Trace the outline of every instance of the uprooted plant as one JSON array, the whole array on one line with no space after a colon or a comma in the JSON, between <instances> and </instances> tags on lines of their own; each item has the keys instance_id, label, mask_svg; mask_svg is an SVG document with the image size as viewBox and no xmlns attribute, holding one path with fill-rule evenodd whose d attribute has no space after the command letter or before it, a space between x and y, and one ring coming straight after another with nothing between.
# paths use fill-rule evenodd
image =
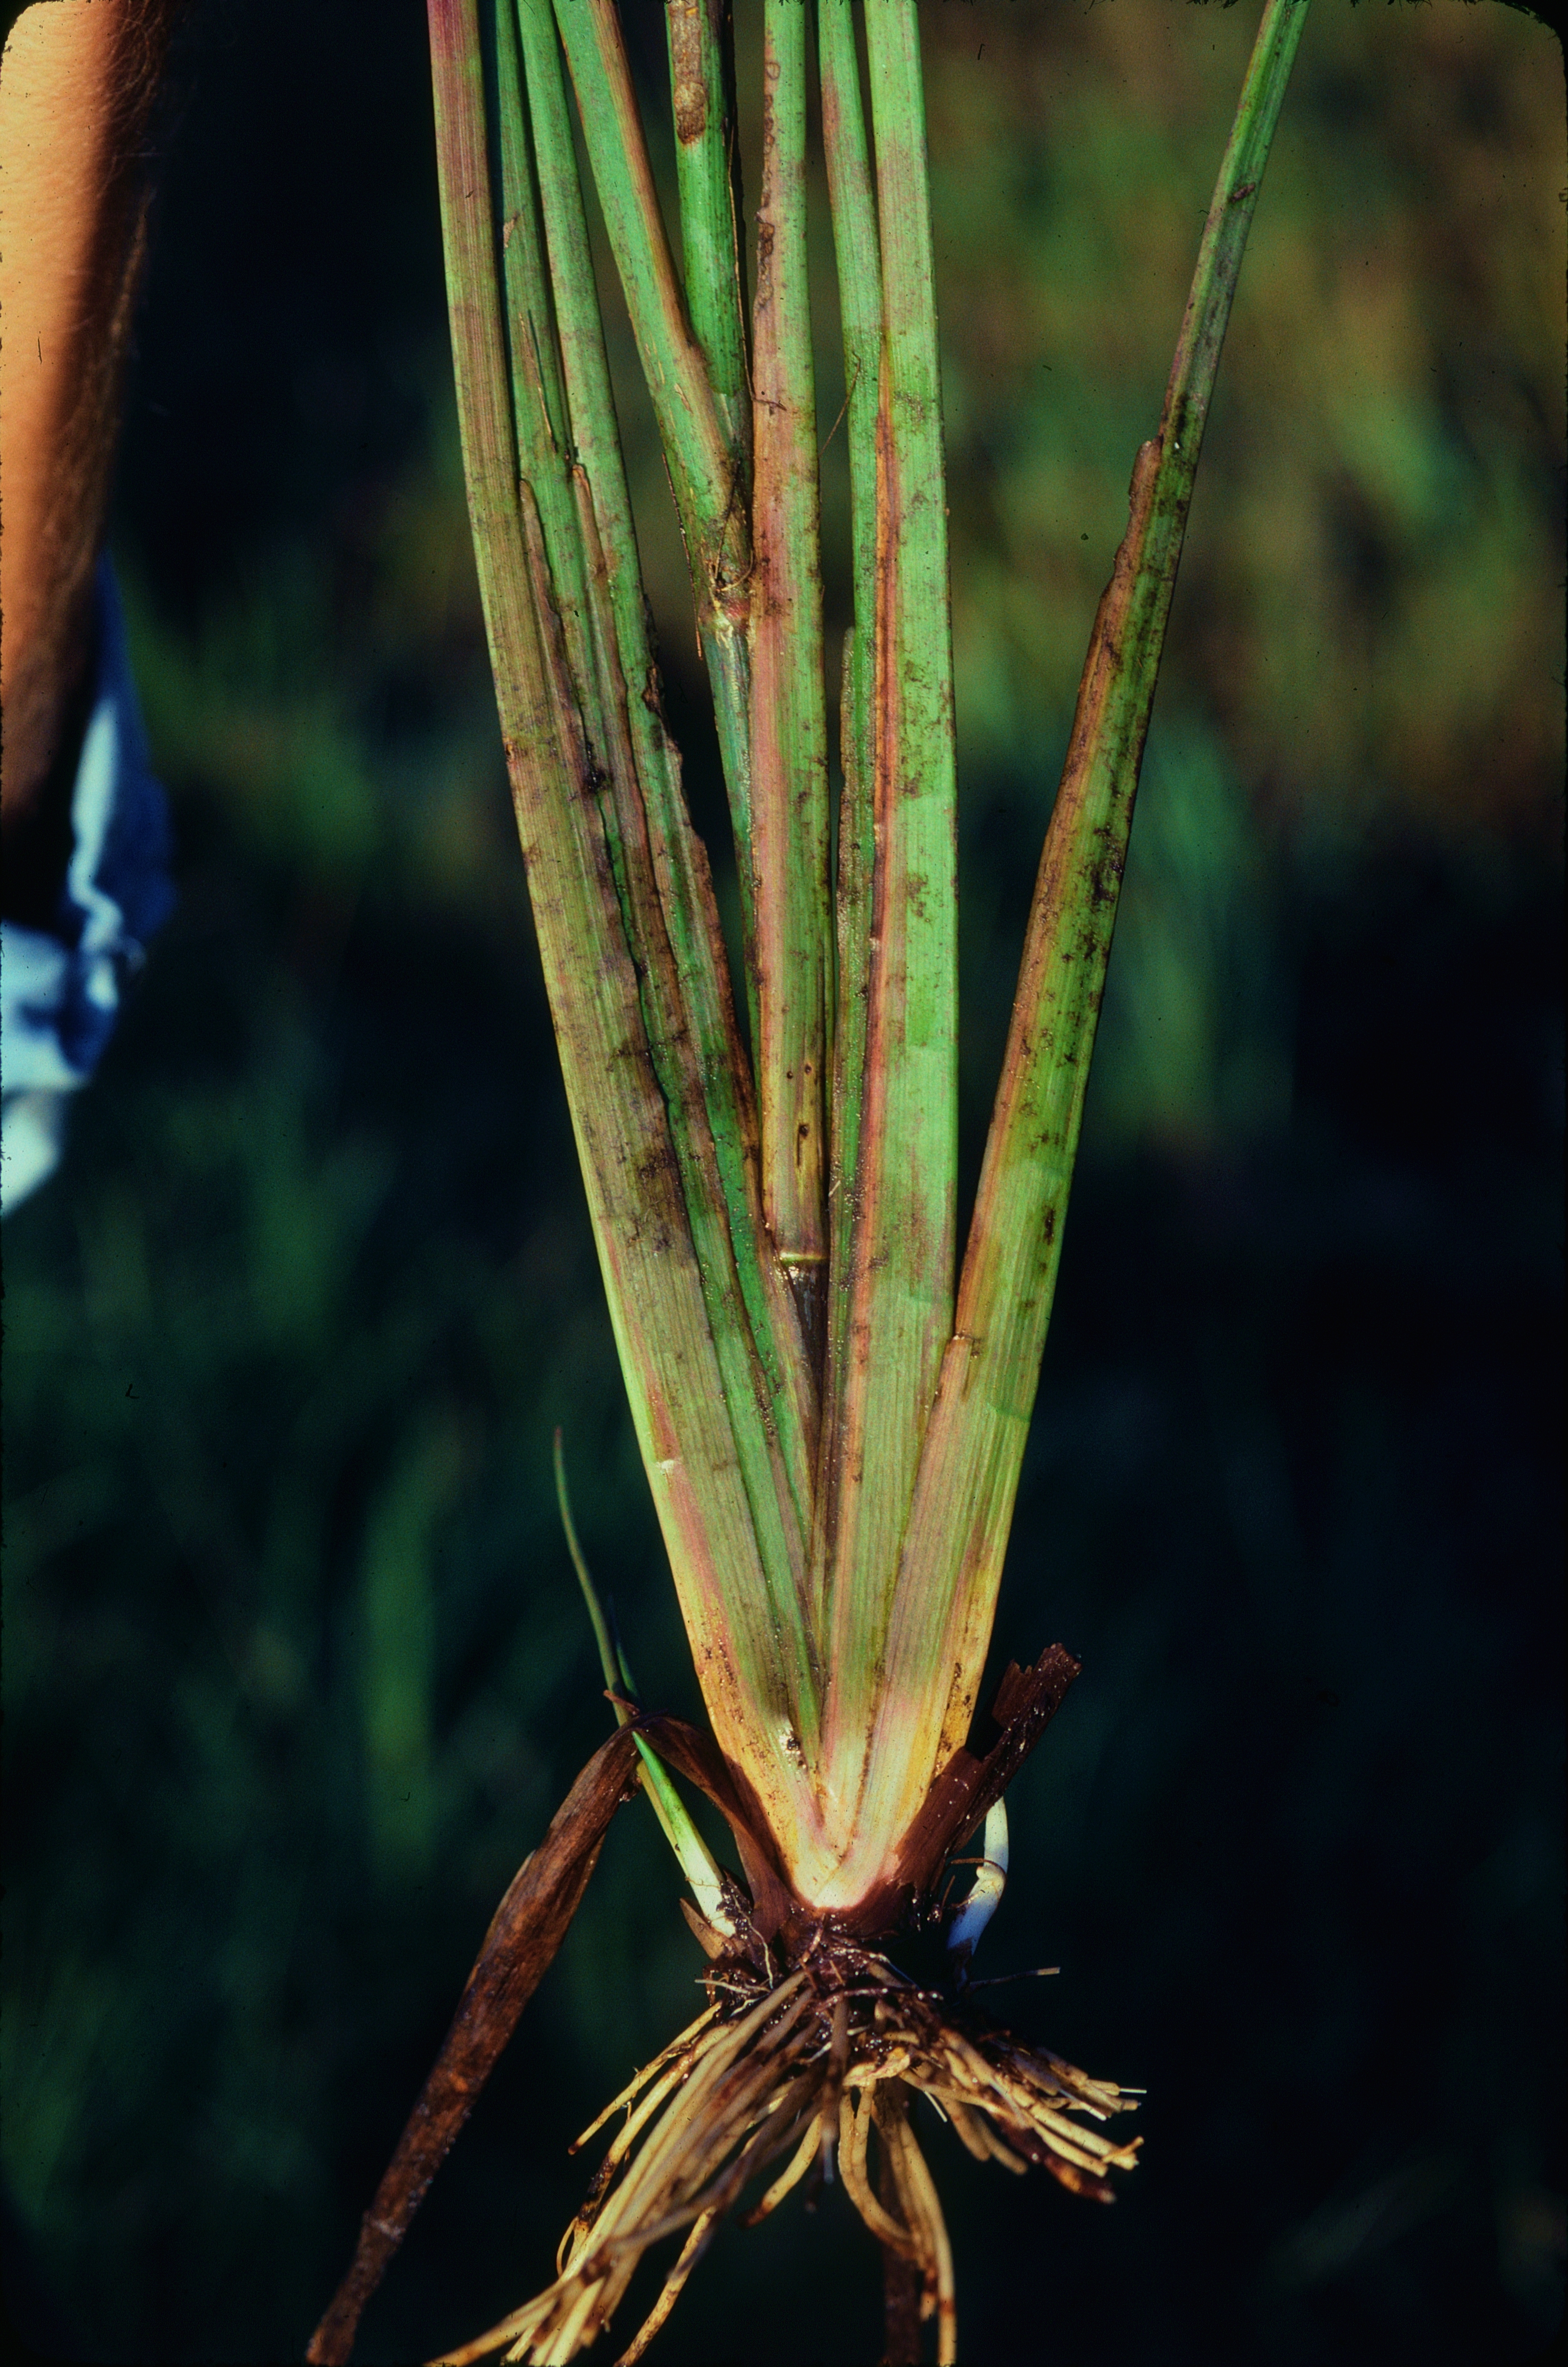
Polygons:
<instances>
[{"instance_id":1,"label":"uprooted plant","mask_svg":"<svg viewBox=\"0 0 1568 2367\"><path fill-rule=\"evenodd\" d=\"M864 62L848 0L820 0L813 21L846 389L855 622L843 645L837 807L830 796L805 208L811 8L763 0L763 141L749 307L727 0L666 0L683 265L668 245L613 0L429 0L441 205L465 475L504 741L546 980L621 1366L712 1733L642 1711L573 1539L619 1721L506 1895L310 2357L346 2360L360 2312L575 1908L615 1809L642 1779L694 1893L686 1913L710 1961L708 2010L602 2115L627 2109L541 2294L449 2359L570 2360L606 2327L651 2247L681 2246L627 2360L642 2355L719 2223L771 2173L746 2215L764 2216L800 2181L836 2174L887 2257L890 2357L918 2358L921 2320L935 2317L938 2359L957 2356L951 2256L911 2109L923 2092L971 2152L1102 2197L1135 2153L1108 2132L1134 2098L1009 2036L976 2010L966 1967L1006 1871L1006 1787L1078 1671L1060 1646L1003 1681L988 1748L969 1745L1049 1312L1138 771L1219 349L1306 0L1267 0L1205 230L1158 433L1136 456L1127 531L1095 624L1028 925L1009 1040L956 1290L956 786L943 455L915 0L864 0ZM595 285L564 68L658 426L688 559L734 837L741 895L745 1029L735 1011L711 882L663 718ZM728 1819L741 1872L722 1870L693 1827L671 1772L696 1784ZM945 1886L982 1828L979 1873L955 1908Z\"/></svg>"}]
</instances>

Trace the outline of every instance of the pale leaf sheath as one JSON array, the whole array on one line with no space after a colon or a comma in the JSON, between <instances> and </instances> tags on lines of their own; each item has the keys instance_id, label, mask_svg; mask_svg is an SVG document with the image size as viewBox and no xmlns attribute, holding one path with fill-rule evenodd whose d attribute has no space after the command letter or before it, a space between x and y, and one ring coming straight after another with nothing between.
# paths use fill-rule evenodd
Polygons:
<instances>
[{"instance_id":1,"label":"pale leaf sheath","mask_svg":"<svg viewBox=\"0 0 1568 2367\"><path fill-rule=\"evenodd\" d=\"M968 1728L980 1682L1052 1297L1066 1205L1139 770L1207 413L1248 227L1305 14L1306 0L1268 0L1206 224L1157 438L1141 448L1132 481L1130 522L1091 639L1063 775L1045 847L962 1275L955 1334L945 1353L938 1400L927 1433L899 1580L867 1806L868 1834L904 1829Z\"/></svg>"},{"instance_id":2,"label":"pale leaf sheath","mask_svg":"<svg viewBox=\"0 0 1568 2367\"><path fill-rule=\"evenodd\" d=\"M702 351L689 321L668 246L613 0L555 0L556 15L576 96L584 136L659 430L691 569L700 638L707 661L741 876L744 932L749 950L754 924L747 852L750 837L749 669L746 631L752 567L744 489L730 454Z\"/></svg>"},{"instance_id":3,"label":"pale leaf sheath","mask_svg":"<svg viewBox=\"0 0 1568 2367\"><path fill-rule=\"evenodd\" d=\"M581 477L578 486L596 664L592 709L597 721L609 795L604 812L628 937L636 962L653 1065L666 1105L685 1207L757 1547L776 1615L778 1644L796 1711L794 1731L803 1752L815 1748L817 1682L804 1605L809 1505L796 1505L777 1428L767 1418L767 1383L746 1320L704 1092L656 878L647 820L627 727L627 705L591 500Z\"/></svg>"},{"instance_id":4,"label":"pale leaf sheath","mask_svg":"<svg viewBox=\"0 0 1568 2367\"><path fill-rule=\"evenodd\" d=\"M840 1467L826 1603L830 1683L825 1775L832 1814L853 1827L882 1678L886 1629L920 1445L951 1322L956 1153L956 790L944 474L924 112L915 0L869 0L866 14L885 323L879 401L873 796L875 854L868 989L867 1048L837 1452Z\"/></svg>"},{"instance_id":5,"label":"pale leaf sheath","mask_svg":"<svg viewBox=\"0 0 1568 2367\"><path fill-rule=\"evenodd\" d=\"M706 361L721 424L744 495L749 479L751 421L739 229L742 211L735 110L730 0L665 0L686 290L692 325Z\"/></svg>"},{"instance_id":6,"label":"pale leaf sheath","mask_svg":"<svg viewBox=\"0 0 1568 2367\"><path fill-rule=\"evenodd\" d=\"M665 729L653 654L551 0L520 0L519 12L528 105L576 471L586 482L613 617L626 712L658 890L714 1149L734 1271L758 1367L765 1418L778 1443L796 1525L809 1527L812 1494L811 1444L816 1429L816 1393L792 1297L772 1257L764 1252L756 1125L749 1070L737 1031L707 853L687 816L678 753Z\"/></svg>"},{"instance_id":7,"label":"pale leaf sheath","mask_svg":"<svg viewBox=\"0 0 1568 2367\"><path fill-rule=\"evenodd\" d=\"M807 278L806 206L806 11L801 0L767 0L764 22L763 160L754 329L754 582L751 616L753 815L750 855L755 884L758 1052L765 1217L773 1249L797 1291L809 1339L819 1339L825 1270L826 1107L830 922L829 847L814 390Z\"/></svg>"},{"instance_id":8,"label":"pale leaf sheath","mask_svg":"<svg viewBox=\"0 0 1568 2367\"><path fill-rule=\"evenodd\" d=\"M827 1553L836 1530L841 1436L852 1301L851 1277L866 1062L871 889L874 866L872 711L876 640L877 553L877 424L883 322L876 210L850 0L822 0L818 19L823 133L831 206L843 337L853 561L853 626L846 635L841 669L840 735L842 772L835 909L835 1041L830 1111L829 1265L822 1452L819 1455L812 1599L820 1604L825 1593Z\"/></svg>"},{"instance_id":9,"label":"pale leaf sheath","mask_svg":"<svg viewBox=\"0 0 1568 2367\"><path fill-rule=\"evenodd\" d=\"M615 1333L641 1444L716 1734L785 1831L811 1816L798 1761L797 1724L813 1713L800 1602L769 1587L736 1454L665 1105L653 1070L602 820L570 700L560 696L537 629L530 585L536 573L520 507L495 258L487 210L474 197L491 187L476 0L431 0L430 15L442 213L465 473L503 733L543 968Z\"/></svg>"}]
</instances>

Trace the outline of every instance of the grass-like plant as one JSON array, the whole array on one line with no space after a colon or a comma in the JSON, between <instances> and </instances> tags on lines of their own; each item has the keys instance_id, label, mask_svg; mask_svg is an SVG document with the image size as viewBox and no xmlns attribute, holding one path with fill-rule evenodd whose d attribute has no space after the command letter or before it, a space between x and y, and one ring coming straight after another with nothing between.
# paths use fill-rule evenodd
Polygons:
<instances>
[{"instance_id":1,"label":"grass-like plant","mask_svg":"<svg viewBox=\"0 0 1568 2367\"><path fill-rule=\"evenodd\" d=\"M950 2249L911 2108L924 2091L971 2152L1102 2198L1136 2149L1112 2132L1134 2097L996 2029L967 1992L967 1963L1006 1874L1005 1789L1078 1670L1060 1646L1006 1675L983 1735L971 1737L1047 1324L1141 756L1221 338L1306 0L1267 0L1208 220L1158 431L1136 456L1127 529L1095 626L1041 866L968 1242L957 1271L956 762L941 411L915 0L864 0L861 40L848 0L762 0L763 129L750 299L726 0L666 0L682 256L671 254L613 0L429 0L441 204L465 474L506 753L552 1014L623 1375L712 1732L642 1711L572 1537L619 1720L505 1899L311 2358L347 2359L359 2313L576 1907L613 1812L641 1775L693 1891L687 1916L710 1962L709 2007L595 2124L627 2107L543 2293L449 2359L569 2360L607 2326L649 2248L679 2238L680 2250L626 2360L642 2355L720 2221L759 2185L749 2216L835 2171L885 2252L890 2359L917 2359L926 2318L947 2362L958 2342ZM580 132L652 400L687 556L734 835L744 937L744 1014L736 1011L710 872L661 709L578 176ZM813 33L845 357L855 622L843 645L837 801L831 791L806 226L808 91ZM739 1874L712 1860L669 1771L714 1800L733 1832ZM956 1907L949 1877L983 1829L977 1874Z\"/></svg>"}]
</instances>

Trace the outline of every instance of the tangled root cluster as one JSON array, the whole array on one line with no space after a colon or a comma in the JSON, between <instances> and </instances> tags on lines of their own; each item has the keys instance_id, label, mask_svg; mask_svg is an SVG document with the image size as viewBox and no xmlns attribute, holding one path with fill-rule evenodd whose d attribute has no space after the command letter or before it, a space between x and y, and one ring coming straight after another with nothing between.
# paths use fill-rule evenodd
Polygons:
<instances>
[{"instance_id":1,"label":"tangled root cluster","mask_svg":"<svg viewBox=\"0 0 1568 2367\"><path fill-rule=\"evenodd\" d=\"M722 1957L708 1974L709 2008L622 2090L577 2143L585 2146L620 2109L628 2112L559 2248L555 2282L483 2336L444 2355L445 2367L460 2367L503 2349L508 2361L560 2366L584 2350L610 2322L645 2252L666 2238L685 2238L656 2302L618 2366L641 2359L720 2225L765 2171L784 2163L741 2221L758 2223L798 2184L838 2177L868 2228L918 2273L921 2318L936 2317L939 2367L956 2360L956 2311L950 2248L935 2185L910 2122L911 2097L923 2092L972 2155L1019 2173L1035 2162L1073 2191L1109 2200L1106 2171L1134 2167L1138 2140L1118 2145L1094 2126L1135 2107L1136 2096L1020 2042L970 2010L908 1978L885 1956L821 1931L794 1969L775 1979L744 1957Z\"/></svg>"}]
</instances>

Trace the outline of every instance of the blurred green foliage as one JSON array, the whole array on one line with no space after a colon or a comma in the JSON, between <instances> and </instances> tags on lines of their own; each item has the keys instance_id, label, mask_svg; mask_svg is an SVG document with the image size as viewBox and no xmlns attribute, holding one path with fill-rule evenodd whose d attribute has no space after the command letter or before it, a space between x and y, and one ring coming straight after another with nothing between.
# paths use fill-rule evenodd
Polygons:
<instances>
[{"instance_id":1,"label":"blurred green foliage","mask_svg":"<svg viewBox=\"0 0 1568 2367\"><path fill-rule=\"evenodd\" d=\"M1093 2069L1147 2085L1147 2162L1113 2214L978 2169L937 2136L969 2358L1454 2363L1534 2357L1561 2309L1557 790L1562 768L1562 56L1529 17L1453 1L1421 10L1317 4L1259 210L1199 482L1137 822L1056 1322L1003 1600L1000 1652L1062 1638L1086 1669L1015 1800L1015 1871L990 1969L1060 1962L1062 1977L995 1993L1022 2025ZM294 2356L341 2267L490 1912L607 1719L548 1472L553 1425L564 1423L580 1522L651 1696L696 1707L608 1337L507 811L456 461L420 10L209 0L190 15L124 444L117 546L156 758L176 798L183 897L78 1116L68 1166L6 1230L5 2172L12 2315L45 2351L98 2361ZM965 1155L972 1174L1086 630L1151 426L1251 29L1248 12L1119 0L1084 13L1003 0L930 7L931 118L943 307L962 763ZM564 2146L690 2008L695 1954L651 1817L633 1807L613 1833L589 1901L367 2325L365 2356L425 2357L532 2290L584 2176ZM879 2347L876 2261L846 2210L791 2211L720 2246L661 2342L663 2356L864 2361ZM721 808L682 581L645 407L619 328L650 586L699 819L718 845ZM650 78L658 12L630 14Z\"/></svg>"}]
</instances>

